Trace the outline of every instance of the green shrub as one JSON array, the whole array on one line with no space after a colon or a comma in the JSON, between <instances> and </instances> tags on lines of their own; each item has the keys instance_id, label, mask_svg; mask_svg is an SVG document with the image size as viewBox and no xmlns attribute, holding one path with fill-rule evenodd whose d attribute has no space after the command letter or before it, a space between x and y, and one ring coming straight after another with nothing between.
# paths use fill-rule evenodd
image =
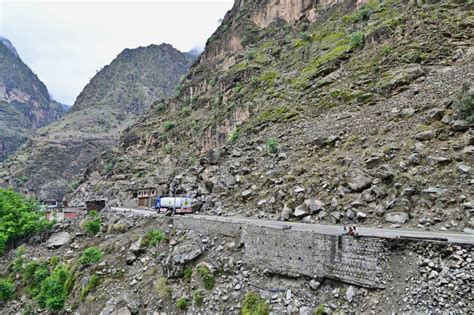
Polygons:
<instances>
[{"instance_id":1,"label":"green shrub","mask_svg":"<svg viewBox=\"0 0 474 315\"><path fill-rule=\"evenodd\" d=\"M88 294L98 286L100 281L99 277L95 274L89 278L89 279L86 286L82 289L81 294L81 300L84 301Z\"/></svg>"},{"instance_id":2,"label":"green shrub","mask_svg":"<svg viewBox=\"0 0 474 315\"><path fill-rule=\"evenodd\" d=\"M203 301L204 299L202 291L198 290L194 292L193 296L195 304L199 307L203 305Z\"/></svg>"},{"instance_id":3,"label":"green shrub","mask_svg":"<svg viewBox=\"0 0 474 315\"><path fill-rule=\"evenodd\" d=\"M55 312L59 311L63 309L67 298L68 293L65 288L65 284L70 276L70 272L66 266L59 266L55 268L52 274L41 282L40 290L39 294L35 298L38 303L42 308L46 308L51 311Z\"/></svg>"},{"instance_id":4,"label":"green shrub","mask_svg":"<svg viewBox=\"0 0 474 315\"><path fill-rule=\"evenodd\" d=\"M264 299L254 291L251 291L246 294L243 302L242 309L241 311L242 315L268 315L270 312L270 307L266 300Z\"/></svg>"},{"instance_id":5,"label":"green shrub","mask_svg":"<svg viewBox=\"0 0 474 315\"><path fill-rule=\"evenodd\" d=\"M325 307L324 304L320 304L316 310L315 310L313 314L316 315L323 315L325 314L324 309L325 311Z\"/></svg>"},{"instance_id":6,"label":"green shrub","mask_svg":"<svg viewBox=\"0 0 474 315\"><path fill-rule=\"evenodd\" d=\"M175 123L171 121L165 121L163 127L165 131L168 131L174 128L175 127Z\"/></svg>"},{"instance_id":7,"label":"green shrub","mask_svg":"<svg viewBox=\"0 0 474 315\"><path fill-rule=\"evenodd\" d=\"M76 180L74 180L70 182L69 185L70 190L75 190L79 187L80 183L80 181Z\"/></svg>"},{"instance_id":8,"label":"green shrub","mask_svg":"<svg viewBox=\"0 0 474 315\"><path fill-rule=\"evenodd\" d=\"M155 289L158 295L161 299L169 299L171 296L171 290L167 283L167 279L164 277L162 277L158 279L156 285L155 284Z\"/></svg>"},{"instance_id":9,"label":"green shrub","mask_svg":"<svg viewBox=\"0 0 474 315\"><path fill-rule=\"evenodd\" d=\"M188 306L187 304L187 300L184 298L182 297L178 299L176 303L176 307L177 309L182 311L186 310Z\"/></svg>"},{"instance_id":10,"label":"green shrub","mask_svg":"<svg viewBox=\"0 0 474 315\"><path fill-rule=\"evenodd\" d=\"M311 41L312 37L311 34L310 34L307 32L302 32L299 34L299 38L304 41Z\"/></svg>"},{"instance_id":11,"label":"green shrub","mask_svg":"<svg viewBox=\"0 0 474 315\"><path fill-rule=\"evenodd\" d=\"M13 296L15 292L14 287L14 286L12 283L5 279L0 279L0 301L4 302L10 300Z\"/></svg>"},{"instance_id":12,"label":"green shrub","mask_svg":"<svg viewBox=\"0 0 474 315\"><path fill-rule=\"evenodd\" d=\"M278 149L278 140L274 138L269 138L267 141L267 149L269 153L273 154L277 153Z\"/></svg>"},{"instance_id":13,"label":"green shrub","mask_svg":"<svg viewBox=\"0 0 474 315\"><path fill-rule=\"evenodd\" d=\"M111 174L113 170L115 163L112 161L111 161L105 166L105 170L106 174Z\"/></svg>"},{"instance_id":14,"label":"green shrub","mask_svg":"<svg viewBox=\"0 0 474 315\"><path fill-rule=\"evenodd\" d=\"M182 108L181 111L182 116L185 117L189 116L191 112L191 110L189 106L186 106Z\"/></svg>"},{"instance_id":15,"label":"green shrub","mask_svg":"<svg viewBox=\"0 0 474 315\"><path fill-rule=\"evenodd\" d=\"M155 246L162 241L166 239L165 235L161 230L155 229L149 229L145 235L142 239L140 245L142 247Z\"/></svg>"},{"instance_id":16,"label":"green shrub","mask_svg":"<svg viewBox=\"0 0 474 315\"><path fill-rule=\"evenodd\" d=\"M51 257L49 261L50 266L54 268L55 267L59 264L60 260L60 257L56 255L55 255Z\"/></svg>"},{"instance_id":17,"label":"green shrub","mask_svg":"<svg viewBox=\"0 0 474 315\"><path fill-rule=\"evenodd\" d=\"M171 144L167 144L163 147L163 151L167 154L171 154L173 151L173 146Z\"/></svg>"},{"instance_id":18,"label":"green shrub","mask_svg":"<svg viewBox=\"0 0 474 315\"><path fill-rule=\"evenodd\" d=\"M366 7L362 7L361 9L356 12L355 18L356 22L365 21L369 19L371 12L371 10L370 9Z\"/></svg>"},{"instance_id":19,"label":"green shrub","mask_svg":"<svg viewBox=\"0 0 474 315\"><path fill-rule=\"evenodd\" d=\"M355 48L359 48L363 47L364 43L364 33L360 32L361 31L357 31L350 34L350 42L351 46Z\"/></svg>"},{"instance_id":20,"label":"green shrub","mask_svg":"<svg viewBox=\"0 0 474 315\"><path fill-rule=\"evenodd\" d=\"M7 243L35 233L40 233L49 230L55 222L48 222L45 218L44 213L38 211L39 207L38 203L33 198L27 198L21 194L17 193L10 189L0 189L0 209L1 214L0 227L0 256L4 253Z\"/></svg>"},{"instance_id":21,"label":"green shrub","mask_svg":"<svg viewBox=\"0 0 474 315\"><path fill-rule=\"evenodd\" d=\"M14 272L21 272L24 264L25 262L24 253L25 255L25 249L24 245L20 245L15 252L15 258L13 262L12 268Z\"/></svg>"},{"instance_id":22,"label":"green shrub","mask_svg":"<svg viewBox=\"0 0 474 315\"><path fill-rule=\"evenodd\" d=\"M184 274L184 278L185 282L189 282L188 283L191 281L193 270L191 267L187 267L186 269L185 267Z\"/></svg>"},{"instance_id":23,"label":"green shrub","mask_svg":"<svg viewBox=\"0 0 474 315\"><path fill-rule=\"evenodd\" d=\"M233 130L230 135L229 138L232 143L234 143L238 140L239 136L239 132L237 130Z\"/></svg>"},{"instance_id":24,"label":"green shrub","mask_svg":"<svg viewBox=\"0 0 474 315\"><path fill-rule=\"evenodd\" d=\"M208 267L204 265L199 265L197 268L197 272L199 275L204 285L205 289L210 290L212 290L214 287L215 283L215 279Z\"/></svg>"},{"instance_id":25,"label":"green shrub","mask_svg":"<svg viewBox=\"0 0 474 315\"><path fill-rule=\"evenodd\" d=\"M87 233L90 234L94 235L100 232L101 226L101 222L100 218L95 218L97 219L90 220L86 220L84 224L84 227Z\"/></svg>"},{"instance_id":26,"label":"green shrub","mask_svg":"<svg viewBox=\"0 0 474 315\"><path fill-rule=\"evenodd\" d=\"M87 265L97 263L101 260L103 256L103 252L101 250L96 247L89 247L83 251L82 255L80 258L80 263L83 265Z\"/></svg>"}]
</instances>

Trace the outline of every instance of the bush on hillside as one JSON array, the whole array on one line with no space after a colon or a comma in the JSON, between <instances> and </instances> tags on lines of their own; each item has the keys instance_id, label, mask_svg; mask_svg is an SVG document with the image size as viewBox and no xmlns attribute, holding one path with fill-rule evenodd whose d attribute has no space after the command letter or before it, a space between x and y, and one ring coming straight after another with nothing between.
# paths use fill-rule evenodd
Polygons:
<instances>
[{"instance_id":1,"label":"bush on hillside","mask_svg":"<svg viewBox=\"0 0 474 315\"><path fill-rule=\"evenodd\" d=\"M89 247L83 251L83 253L80 259L80 263L83 265L87 265L97 263L101 260L103 256L103 252L99 249L96 247Z\"/></svg>"},{"instance_id":2,"label":"bush on hillside","mask_svg":"<svg viewBox=\"0 0 474 315\"><path fill-rule=\"evenodd\" d=\"M89 211L91 212L88 214L88 218L85 222L84 220L83 226L85 230L88 234L94 235L100 232L101 226L101 220L98 215L96 211Z\"/></svg>"},{"instance_id":3,"label":"bush on hillside","mask_svg":"<svg viewBox=\"0 0 474 315\"><path fill-rule=\"evenodd\" d=\"M0 301L4 302L10 300L13 296L15 291L14 289L14 285L9 281L5 279L0 279Z\"/></svg>"},{"instance_id":4,"label":"bush on hillside","mask_svg":"<svg viewBox=\"0 0 474 315\"><path fill-rule=\"evenodd\" d=\"M39 205L34 199L25 197L25 196L10 189L0 189L0 255L3 254L8 243L31 235L49 230L55 222L48 222L42 212L38 211Z\"/></svg>"},{"instance_id":5,"label":"bush on hillside","mask_svg":"<svg viewBox=\"0 0 474 315\"><path fill-rule=\"evenodd\" d=\"M266 300L261 297L260 295L253 291L249 291L245 296L242 307L242 312L241 310L242 315L268 315L270 312L270 307Z\"/></svg>"}]
</instances>

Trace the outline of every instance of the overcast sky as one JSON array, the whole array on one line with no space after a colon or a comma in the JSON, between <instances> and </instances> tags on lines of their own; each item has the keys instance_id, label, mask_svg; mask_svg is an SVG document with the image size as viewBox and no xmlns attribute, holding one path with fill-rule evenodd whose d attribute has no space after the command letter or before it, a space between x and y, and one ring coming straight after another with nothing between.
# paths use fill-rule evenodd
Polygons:
<instances>
[{"instance_id":1,"label":"overcast sky","mask_svg":"<svg viewBox=\"0 0 474 315\"><path fill-rule=\"evenodd\" d=\"M0 35L9 39L16 48L21 58L39 77L46 85L50 93L56 100L71 105L83 88L101 67L110 63L123 49L167 42L184 52L196 47L202 47L218 26L218 22L233 5L233 0L176 0L114 1L104 0L100 1L80 0L0 0Z\"/></svg>"}]
</instances>

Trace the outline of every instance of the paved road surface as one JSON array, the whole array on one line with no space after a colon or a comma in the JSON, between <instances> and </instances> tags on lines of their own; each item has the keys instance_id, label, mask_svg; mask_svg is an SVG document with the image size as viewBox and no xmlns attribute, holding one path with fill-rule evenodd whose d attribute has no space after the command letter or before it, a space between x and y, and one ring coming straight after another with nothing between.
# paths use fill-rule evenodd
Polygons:
<instances>
[{"instance_id":1,"label":"paved road surface","mask_svg":"<svg viewBox=\"0 0 474 315\"><path fill-rule=\"evenodd\" d=\"M360 236L376 237L380 238L399 239L416 239L440 241L445 241L453 243L461 243L474 245L474 235L463 233L435 232L427 231L396 229L357 227ZM227 217L191 214L185 217L208 220L212 221L242 223L273 227L283 229L300 230L298 231L308 230L312 230L322 234L335 235L341 235L343 230L343 225L337 225L309 224L304 223L277 221L250 218L236 217ZM123 208L112 208L112 211L128 213L139 216L163 216L151 210Z\"/></svg>"}]
</instances>

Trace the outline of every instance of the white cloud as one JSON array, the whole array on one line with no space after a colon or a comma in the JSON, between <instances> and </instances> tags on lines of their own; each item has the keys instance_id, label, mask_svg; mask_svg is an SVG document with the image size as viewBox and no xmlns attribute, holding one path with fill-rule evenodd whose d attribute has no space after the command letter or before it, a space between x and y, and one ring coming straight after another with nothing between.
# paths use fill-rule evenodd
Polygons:
<instances>
[{"instance_id":1,"label":"white cloud","mask_svg":"<svg viewBox=\"0 0 474 315\"><path fill-rule=\"evenodd\" d=\"M166 42L183 51L188 51L195 47L204 45L207 39L218 26L218 22L232 6L234 0L186 0L162 1L158 0L132 1L119 1L103 0L99 2L86 0L82 1L67 0L55 1L33 0L0 0L0 35L10 39L25 63L29 65L32 69L47 86L51 94L59 101L72 104L79 93L100 68L109 63L124 49Z\"/></svg>"}]
</instances>

